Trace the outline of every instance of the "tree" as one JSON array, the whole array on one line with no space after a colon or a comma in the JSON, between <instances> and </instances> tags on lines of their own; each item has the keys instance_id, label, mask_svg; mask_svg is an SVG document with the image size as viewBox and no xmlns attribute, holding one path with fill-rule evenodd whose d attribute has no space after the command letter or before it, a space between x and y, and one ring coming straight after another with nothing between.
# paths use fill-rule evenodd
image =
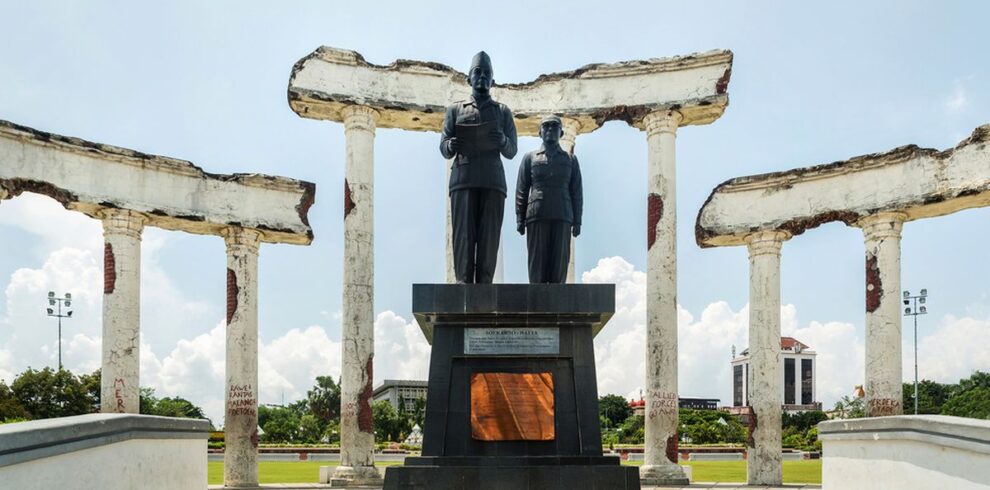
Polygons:
<instances>
[{"instance_id":1,"label":"tree","mask_svg":"<svg viewBox=\"0 0 990 490\"><path fill-rule=\"evenodd\" d=\"M742 443L746 436L746 429L737 418L725 412L710 410L679 409L680 435L690 439L691 443L700 444L729 443Z\"/></svg>"},{"instance_id":2,"label":"tree","mask_svg":"<svg viewBox=\"0 0 990 490\"><path fill-rule=\"evenodd\" d=\"M322 442L324 434L322 425L315 415L311 414L305 414L300 419L300 423L298 437L298 441L303 443L312 444Z\"/></svg>"},{"instance_id":3,"label":"tree","mask_svg":"<svg viewBox=\"0 0 990 490\"><path fill-rule=\"evenodd\" d=\"M975 371L969 378L960 380L959 385L959 392L964 392L979 388L985 388L990 389L990 372L979 371Z\"/></svg>"},{"instance_id":4,"label":"tree","mask_svg":"<svg viewBox=\"0 0 990 490\"><path fill-rule=\"evenodd\" d=\"M599 402L599 415L602 419L606 427L614 428L620 426L628 418L632 415L633 411L628 402L625 398L619 395L610 394L600 397Z\"/></svg>"},{"instance_id":5,"label":"tree","mask_svg":"<svg viewBox=\"0 0 990 490\"><path fill-rule=\"evenodd\" d=\"M288 407L279 407L259 406L258 414L259 418L259 423L264 433L262 436L264 442L282 443L296 441L301 423L299 414L295 411Z\"/></svg>"},{"instance_id":6,"label":"tree","mask_svg":"<svg viewBox=\"0 0 990 490\"><path fill-rule=\"evenodd\" d=\"M405 439L412 427L412 420L405 413L397 411L387 400L380 400L372 405L373 422L376 439L380 441L394 441L399 442Z\"/></svg>"},{"instance_id":7,"label":"tree","mask_svg":"<svg viewBox=\"0 0 990 490\"><path fill-rule=\"evenodd\" d=\"M91 411L96 412L100 411L101 397L101 369L97 369L92 373L87 375L85 374L79 376L80 381L82 384L91 401Z\"/></svg>"},{"instance_id":8,"label":"tree","mask_svg":"<svg viewBox=\"0 0 990 490\"><path fill-rule=\"evenodd\" d=\"M981 387L977 387L958 394L949 399L942 408L942 414L947 415L984 419L990 419L990 388Z\"/></svg>"},{"instance_id":9,"label":"tree","mask_svg":"<svg viewBox=\"0 0 990 490\"><path fill-rule=\"evenodd\" d=\"M955 385L938 383L930 380L920 380L918 387L919 396L918 405L918 414L937 414L941 412L941 408L957 388ZM902 405L906 413L913 413L914 401L914 383L903 383L903 390Z\"/></svg>"},{"instance_id":10,"label":"tree","mask_svg":"<svg viewBox=\"0 0 990 490\"><path fill-rule=\"evenodd\" d=\"M315 387L307 392L307 405L310 413L316 417L324 428L335 421L339 421L341 400L339 383L335 382L331 376L317 376Z\"/></svg>"},{"instance_id":11,"label":"tree","mask_svg":"<svg viewBox=\"0 0 990 490\"><path fill-rule=\"evenodd\" d=\"M10 388L2 381L0 381L0 423L5 423L26 420L30 419L30 413L23 407Z\"/></svg>"},{"instance_id":12,"label":"tree","mask_svg":"<svg viewBox=\"0 0 990 490\"><path fill-rule=\"evenodd\" d=\"M625 420L618 429L620 431L619 442L626 444L642 444L645 439L645 418L641 415L633 415Z\"/></svg>"},{"instance_id":13,"label":"tree","mask_svg":"<svg viewBox=\"0 0 990 490\"><path fill-rule=\"evenodd\" d=\"M25 410L30 414L32 419L41 419L85 414L92 412L93 403L83 385L77 377L65 369L55 371L47 367L39 371L29 368L20 374L10 386L14 396Z\"/></svg>"},{"instance_id":14,"label":"tree","mask_svg":"<svg viewBox=\"0 0 990 490\"><path fill-rule=\"evenodd\" d=\"M803 433L814 427L820 422L828 419L827 415L822 411L814 410L791 414L786 412L782 413L782 428L792 427L797 431Z\"/></svg>"},{"instance_id":15,"label":"tree","mask_svg":"<svg viewBox=\"0 0 990 490\"><path fill-rule=\"evenodd\" d=\"M847 395L840 400L836 402L834 410L838 412L838 418L862 418L866 416L865 411L864 398L858 397L851 397Z\"/></svg>"}]
</instances>

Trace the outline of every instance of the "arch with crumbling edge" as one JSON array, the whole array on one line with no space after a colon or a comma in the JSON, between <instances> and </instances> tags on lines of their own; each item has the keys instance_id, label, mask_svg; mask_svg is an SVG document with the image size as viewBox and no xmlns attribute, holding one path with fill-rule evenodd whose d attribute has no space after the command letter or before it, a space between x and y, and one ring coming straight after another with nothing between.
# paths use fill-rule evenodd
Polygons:
<instances>
[{"instance_id":1,"label":"arch with crumbling edge","mask_svg":"<svg viewBox=\"0 0 990 490\"><path fill-rule=\"evenodd\" d=\"M747 245L750 258L750 348L762 351L761 362L751 365L755 390L751 390L752 410L761 423L756 429L754 454L749 459L751 484L753 471L779 472L780 430L781 391L776 340L780 332L780 251L784 241L828 222L838 221L863 229L865 249L866 360L864 365L867 416L901 415L902 405L900 250L901 232L905 222L950 214L965 209L990 206L990 125L983 125L953 148L941 151L910 145L879 153L860 156L844 161L765 174L735 178L716 187L698 213L695 238L700 247Z\"/></svg>"},{"instance_id":2,"label":"arch with crumbling edge","mask_svg":"<svg viewBox=\"0 0 990 490\"><path fill-rule=\"evenodd\" d=\"M224 237L227 248L227 296L225 426L225 483L236 486L256 486L258 482L257 461L257 425L258 385L257 262L261 242L309 245L314 238L307 216L315 197L315 184L292 179L258 174L211 175L190 162L49 133L0 120L0 199L13 198L25 192L47 195L66 207L102 221L104 230L104 293L103 297L101 411L105 413L139 413L140 275L141 236L145 226Z\"/></svg>"}]
</instances>

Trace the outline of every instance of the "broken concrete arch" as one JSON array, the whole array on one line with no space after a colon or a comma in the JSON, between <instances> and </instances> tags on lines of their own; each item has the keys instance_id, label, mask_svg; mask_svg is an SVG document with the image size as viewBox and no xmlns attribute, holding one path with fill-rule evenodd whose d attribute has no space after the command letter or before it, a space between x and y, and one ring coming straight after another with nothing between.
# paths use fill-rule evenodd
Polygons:
<instances>
[{"instance_id":1,"label":"broken concrete arch","mask_svg":"<svg viewBox=\"0 0 990 490\"><path fill-rule=\"evenodd\" d=\"M541 75L533 81L520 84L500 84L492 88L493 97L511 107L515 117L518 134L528 136L537 136L540 117L552 113L578 121L578 133L592 132L608 120L622 120L642 130L644 116L652 112L675 110L683 115L680 125L698 125L709 124L720 117L728 104L727 90L733 55L729 50L713 50L689 55L614 63L595 63L567 72ZM464 74L446 65L433 62L398 60L387 66L370 64L358 52L323 46L295 64L289 81L288 94L289 106L303 118L342 121L342 109L350 105L361 105L373 108L381 114L377 127L439 132L447 105L453 101L467 99L471 93Z\"/></svg>"},{"instance_id":2,"label":"broken concrete arch","mask_svg":"<svg viewBox=\"0 0 990 490\"><path fill-rule=\"evenodd\" d=\"M699 212L696 222L696 241L702 247L743 245L746 236L755 232L779 230L797 235L828 222L840 221L855 227L860 219L881 212L900 212L909 221L945 215L965 209L990 206L990 123L976 128L970 136L953 148L941 151L908 145L885 152L860 156L834 163L731 179L715 188Z\"/></svg>"},{"instance_id":3,"label":"broken concrete arch","mask_svg":"<svg viewBox=\"0 0 990 490\"><path fill-rule=\"evenodd\" d=\"M148 226L199 234L218 235L229 226L255 229L262 232L264 242L309 245L314 237L307 216L315 195L315 184L294 179L257 174L238 174L226 175L209 173L190 162L54 134L0 120L0 192L10 198L29 192L50 196L68 209L78 211L98 219L101 209L126 209L146 215Z\"/></svg>"}]
</instances>

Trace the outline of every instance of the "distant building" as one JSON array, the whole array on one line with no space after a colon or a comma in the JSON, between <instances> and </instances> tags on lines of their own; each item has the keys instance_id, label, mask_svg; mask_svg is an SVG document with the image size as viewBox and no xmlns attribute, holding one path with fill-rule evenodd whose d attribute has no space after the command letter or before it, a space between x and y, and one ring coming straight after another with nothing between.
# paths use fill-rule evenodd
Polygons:
<instances>
[{"instance_id":1,"label":"distant building","mask_svg":"<svg viewBox=\"0 0 990 490\"><path fill-rule=\"evenodd\" d=\"M427 396L427 381L415 380L390 380L386 379L383 383L373 391L373 402L377 402L381 400L387 400L397 410L409 412L413 411L415 407L415 400L420 399L426 400Z\"/></svg>"},{"instance_id":2,"label":"distant building","mask_svg":"<svg viewBox=\"0 0 990 490\"><path fill-rule=\"evenodd\" d=\"M718 410L720 399L690 398L678 398L680 408L703 410ZM629 405L633 410L633 415L641 415L645 416L645 410L646 402L641 395L640 400L630 400Z\"/></svg>"},{"instance_id":3,"label":"distant building","mask_svg":"<svg viewBox=\"0 0 990 490\"><path fill-rule=\"evenodd\" d=\"M816 400L816 353L807 345L791 337L780 337L781 348L782 382L783 386L781 403L785 412L797 412L821 409L821 403ZM733 385L733 402L729 412L742 412L749 404L749 385L750 375L748 348L731 360Z\"/></svg>"}]
</instances>

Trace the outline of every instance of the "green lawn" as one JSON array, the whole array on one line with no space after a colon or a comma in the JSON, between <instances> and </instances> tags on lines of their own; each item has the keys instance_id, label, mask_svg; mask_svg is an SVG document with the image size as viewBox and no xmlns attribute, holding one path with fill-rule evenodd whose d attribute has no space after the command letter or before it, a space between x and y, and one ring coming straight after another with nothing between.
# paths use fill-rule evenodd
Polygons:
<instances>
[{"instance_id":1,"label":"green lawn","mask_svg":"<svg viewBox=\"0 0 990 490\"><path fill-rule=\"evenodd\" d=\"M688 461L680 464L691 466L693 473L692 477L694 481L705 482L746 482L746 461ZM816 460L783 461L783 483L804 483L821 484L822 461ZM641 465L641 462L628 464Z\"/></svg>"},{"instance_id":2,"label":"green lawn","mask_svg":"<svg viewBox=\"0 0 990 490\"><path fill-rule=\"evenodd\" d=\"M260 483L316 483L319 475L319 467L333 465L332 462L264 462L259 462ZM699 461L683 463L693 468L693 477L694 481L715 482L744 482L746 478L746 461ZM822 460L803 460L801 461L783 461L783 479L785 483L810 483L821 484ZM208 484L223 484L223 462L208 462ZM396 463L377 463L377 467L385 467Z\"/></svg>"}]
</instances>

